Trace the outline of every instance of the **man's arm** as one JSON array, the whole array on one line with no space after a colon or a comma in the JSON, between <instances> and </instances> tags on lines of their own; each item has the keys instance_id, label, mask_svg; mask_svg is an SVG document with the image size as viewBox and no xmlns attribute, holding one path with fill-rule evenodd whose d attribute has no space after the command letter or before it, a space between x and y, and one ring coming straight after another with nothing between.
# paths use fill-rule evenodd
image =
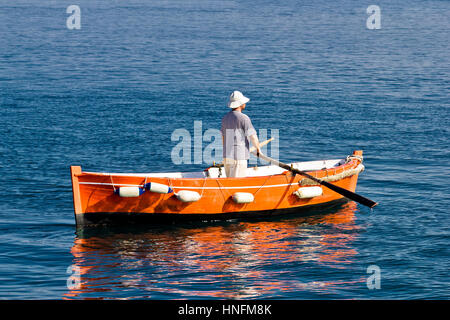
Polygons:
<instances>
[{"instance_id":1,"label":"man's arm","mask_svg":"<svg viewBox=\"0 0 450 320\"><path fill-rule=\"evenodd\" d=\"M252 144L256 149L257 155L259 156L260 152L261 154L260 146L258 138L256 134L250 136L250 140L252 143Z\"/></svg>"}]
</instances>

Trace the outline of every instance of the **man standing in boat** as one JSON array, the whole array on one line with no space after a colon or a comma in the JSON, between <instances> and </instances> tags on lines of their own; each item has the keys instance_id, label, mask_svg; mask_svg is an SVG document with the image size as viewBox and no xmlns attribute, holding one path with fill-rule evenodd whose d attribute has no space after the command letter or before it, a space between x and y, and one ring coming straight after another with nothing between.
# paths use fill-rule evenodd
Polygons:
<instances>
[{"instance_id":1,"label":"man standing in boat","mask_svg":"<svg viewBox=\"0 0 450 320\"><path fill-rule=\"evenodd\" d=\"M221 128L223 144L223 160L225 171L227 177L242 177L246 176L247 162L250 156L249 147L249 140L251 141L256 150L257 154L261 153L258 137L249 117L242 112L245 108L247 102L251 100L246 97L239 91L234 91L230 96L228 106L232 110L223 117Z\"/></svg>"}]
</instances>

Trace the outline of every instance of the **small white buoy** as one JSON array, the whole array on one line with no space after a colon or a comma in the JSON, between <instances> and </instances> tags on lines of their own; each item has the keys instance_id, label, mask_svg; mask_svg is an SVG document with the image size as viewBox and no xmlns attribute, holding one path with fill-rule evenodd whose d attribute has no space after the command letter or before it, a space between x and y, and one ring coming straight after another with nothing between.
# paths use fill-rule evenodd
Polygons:
<instances>
[{"instance_id":1,"label":"small white buoy","mask_svg":"<svg viewBox=\"0 0 450 320\"><path fill-rule=\"evenodd\" d=\"M311 198L319 196L323 194L323 191L321 187L317 186L312 186L314 187L304 187L300 188L296 191L293 194L297 196L298 198L302 199L307 198Z\"/></svg>"},{"instance_id":2,"label":"small white buoy","mask_svg":"<svg viewBox=\"0 0 450 320\"><path fill-rule=\"evenodd\" d=\"M197 201L201 198L200 194L194 191L182 190L175 194L180 201L185 202L193 202Z\"/></svg>"},{"instance_id":3,"label":"small white buoy","mask_svg":"<svg viewBox=\"0 0 450 320\"><path fill-rule=\"evenodd\" d=\"M145 184L145 189L152 192L163 194L171 193L174 191L170 187L166 185L153 182L151 182Z\"/></svg>"},{"instance_id":4,"label":"small white buoy","mask_svg":"<svg viewBox=\"0 0 450 320\"><path fill-rule=\"evenodd\" d=\"M121 197L139 197L145 190L139 187L120 187L116 190L116 194L117 194Z\"/></svg>"},{"instance_id":5,"label":"small white buoy","mask_svg":"<svg viewBox=\"0 0 450 320\"><path fill-rule=\"evenodd\" d=\"M250 203L254 201L254 197L253 194L249 193L241 192L236 192L238 193L234 193L232 197L234 201L235 202L239 204L246 203Z\"/></svg>"}]
</instances>

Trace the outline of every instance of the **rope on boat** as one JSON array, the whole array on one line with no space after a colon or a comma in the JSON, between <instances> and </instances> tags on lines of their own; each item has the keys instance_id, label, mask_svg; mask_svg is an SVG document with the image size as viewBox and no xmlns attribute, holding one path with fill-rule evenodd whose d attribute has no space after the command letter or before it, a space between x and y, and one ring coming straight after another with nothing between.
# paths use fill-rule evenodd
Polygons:
<instances>
[{"instance_id":1,"label":"rope on boat","mask_svg":"<svg viewBox=\"0 0 450 320\"><path fill-rule=\"evenodd\" d=\"M331 182L337 181L354 175L358 174L364 170L364 166L361 162L357 167L346 170L341 173L332 175L326 177L320 178L322 181ZM310 185L318 185L320 184L308 178L304 178L299 181L299 185L303 186Z\"/></svg>"},{"instance_id":2,"label":"rope on boat","mask_svg":"<svg viewBox=\"0 0 450 320\"><path fill-rule=\"evenodd\" d=\"M171 188L173 191L175 195L175 191L170 178L168 177L167 178L170 189Z\"/></svg>"},{"instance_id":3,"label":"rope on boat","mask_svg":"<svg viewBox=\"0 0 450 320\"><path fill-rule=\"evenodd\" d=\"M269 175L264 182L256 191L256 192L253 193L253 197L254 195L255 197L258 192L266 183L273 175Z\"/></svg>"},{"instance_id":4,"label":"rope on boat","mask_svg":"<svg viewBox=\"0 0 450 320\"><path fill-rule=\"evenodd\" d=\"M225 197L224 194L222 187L223 187L218 179L215 179L219 187L219 191L220 190L222 195L225 200L227 199Z\"/></svg>"},{"instance_id":5,"label":"rope on boat","mask_svg":"<svg viewBox=\"0 0 450 320\"><path fill-rule=\"evenodd\" d=\"M110 175L110 177L111 183L115 194L116 190L113 180L112 175Z\"/></svg>"},{"instance_id":6,"label":"rope on boat","mask_svg":"<svg viewBox=\"0 0 450 320\"><path fill-rule=\"evenodd\" d=\"M360 161L361 164L363 161L363 156L359 155L350 155L346 157L346 162L344 163L348 163L350 162L354 159L356 159Z\"/></svg>"},{"instance_id":7,"label":"rope on boat","mask_svg":"<svg viewBox=\"0 0 450 320\"><path fill-rule=\"evenodd\" d=\"M171 181L172 180L168 177L167 179L169 184L169 186L173 191L174 195L177 196L177 193L176 193ZM202 197L205 189L206 179L209 177L205 176L204 179L202 187L202 191L200 195L200 197ZM178 189L182 189L182 187L175 187Z\"/></svg>"},{"instance_id":8,"label":"rope on boat","mask_svg":"<svg viewBox=\"0 0 450 320\"><path fill-rule=\"evenodd\" d=\"M328 170L326 170L326 177L320 178L322 181L331 182L337 181L360 173L365 169L364 165L362 164L363 160L363 156L359 155L350 155L346 157L345 164L349 163L355 159L360 162L358 166L344 171L338 174L336 172L336 166L334 169L334 174L330 176ZM304 178L299 181L299 185L303 186L308 185L306 186L313 185L319 185L318 183L308 178ZM317 178L317 172L315 172L313 177Z\"/></svg>"},{"instance_id":9,"label":"rope on boat","mask_svg":"<svg viewBox=\"0 0 450 320\"><path fill-rule=\"evenodd\" d=\"M207 176L205 176L202 188L202 191L200 197L202 197L205 189L204 189L206 182Z\"/></svg>"}]
</instances>

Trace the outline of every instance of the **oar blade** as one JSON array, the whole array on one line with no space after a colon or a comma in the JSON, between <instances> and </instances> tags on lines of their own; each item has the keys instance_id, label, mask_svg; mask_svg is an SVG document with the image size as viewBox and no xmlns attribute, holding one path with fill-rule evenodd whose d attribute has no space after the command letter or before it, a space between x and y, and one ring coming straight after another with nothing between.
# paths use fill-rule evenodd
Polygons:
<instances>
[{"instance_id":1,"label":"oar blade","mask_svg":"<svg viewBox=\"0 0 450 320\"><path fill-rule=\"evenodd\" d=\"M375 207L378 203L358 194L355 193L348 190L332 184L322 180L321 184L334 191L344 196L349 199L357 202L363 205L367 206L371 208Z\"/></svg>"}]
</instances>

